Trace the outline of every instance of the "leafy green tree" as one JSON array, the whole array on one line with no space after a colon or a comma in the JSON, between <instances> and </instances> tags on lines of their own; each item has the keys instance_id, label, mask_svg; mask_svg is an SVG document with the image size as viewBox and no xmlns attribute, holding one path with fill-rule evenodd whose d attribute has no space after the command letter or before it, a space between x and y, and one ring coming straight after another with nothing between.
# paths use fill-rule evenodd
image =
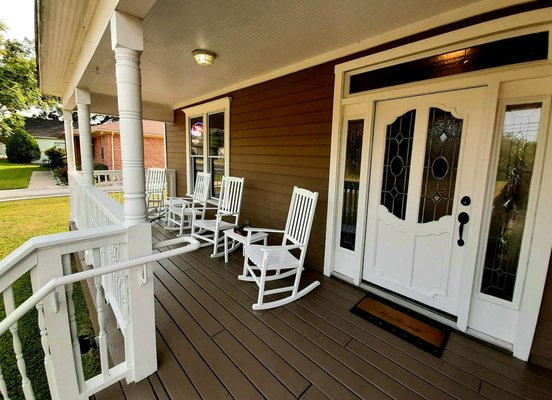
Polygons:
<instances>
[{"instance_id":1,"label":"leafy green tree","mask_svg":"<svg viewBox=\"0 0 552 400\"><path fill-rule=\"evenodd\" d=\"M54 98L47 96L42 96L38 85L33 41L26 39L24 41L5 39L6 25L0 20L0 142L6 143L12 134L24 126L24 118L16 112L28 110L34 107L47 109L55 106L56 102Z\"/></svg>"},{"instance_id":2,"label":"leafy green tree","mask_svg":"<svg viewBox=\"0 0 552 400\"><path fill-rule=\"evenodd\" d=\"M6 146L6 153L9 163L29 163L40 158L40 149L36 140L25 131L23 129L17 128L10 137Z\"/></svg>"}]
</instances>

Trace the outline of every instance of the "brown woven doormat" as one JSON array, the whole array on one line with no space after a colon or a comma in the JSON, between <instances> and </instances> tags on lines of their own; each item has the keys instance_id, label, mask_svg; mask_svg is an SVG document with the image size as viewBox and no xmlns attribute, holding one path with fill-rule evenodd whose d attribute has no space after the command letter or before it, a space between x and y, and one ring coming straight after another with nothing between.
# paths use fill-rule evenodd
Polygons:
<instances>
[{"instance_id":1,"label":"brown woven doormat","mask_svg":"<svg viewBox=\"0 0 552 400\"><path fill-rule=\"evenodd\" d=\"M418 347L440 358L446 345L450 330L447 326L432 320L425 316L373 294L369 293L352 308L351 312L375 324Z\"/></svg>"}]
</instances>

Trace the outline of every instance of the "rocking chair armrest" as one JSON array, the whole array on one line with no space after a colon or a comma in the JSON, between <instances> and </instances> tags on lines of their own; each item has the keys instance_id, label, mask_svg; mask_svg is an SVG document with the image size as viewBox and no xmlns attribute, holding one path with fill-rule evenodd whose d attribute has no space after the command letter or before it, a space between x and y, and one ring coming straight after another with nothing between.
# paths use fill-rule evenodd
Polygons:
<instances>
[{"instance_id":1,"label":"rocking chair armrest","mask_svg":"<svg viewBox=\"0 0 552 400\"><path fill-rule=\"evenodd\" d=\"M170 205L189 205L193 203L193 200L189 198L181 197L170 197L167 199L167 203Z\"/></svg>"},{"instance_id":2,"label":"rocking chair armrest","mask_svg":"<svg viewBox=\"0 0 552 400\"><path fill-rule=\"evenodd\" d=\"M214 215L218 218L219 217L220 217L235 216L239 214L237 213L220 213L220 212Z\"/></svg>"},{"instance_id":3,"label":"rocking chair armrest","mask_svg":"<svg viewBox=\"0 0 552 400\"><path fill-rule=\"evenodd\" d=\"M286 232L284 230L267 228L261 228L249 227L245 227L244 230L249 233L250 232L252 233L257 232L276 233L282 233Z\"/></svg>"},{"instance_id":4,"label":"rocking chair armrest","mask_svg":"<svg viewBox=\"0 0 552 400\"><path fill-rule=\"evenodd\" d=\"M267 253L279 251L284 250L288 250L288 251L296 249L301 249L305 247L304 245L283 245L285 246L278 245L275 245L271 246L262 246L261 249L262 251Z\"/></svg>"}]
</instances>

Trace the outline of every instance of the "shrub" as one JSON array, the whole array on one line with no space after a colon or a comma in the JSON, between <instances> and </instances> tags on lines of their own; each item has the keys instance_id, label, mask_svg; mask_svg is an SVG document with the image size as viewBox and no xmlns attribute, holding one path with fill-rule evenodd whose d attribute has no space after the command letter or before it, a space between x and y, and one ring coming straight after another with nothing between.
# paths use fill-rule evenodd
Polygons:
<instances>
[{"instance_id":1,"label":"shrub","mask_svg":"<svg viewBox=\"0 0 552 400\"><path fill-rule=\"evenodd\" d=\"M57 147L53 147L46 150L45 154L48 158L48 165L50 169L55 169L66 166L66 155L65 150Z\"/></svg>"},{"instance_id":2,"label":"shrub","mask_svg":"<svg viewBox=\"0 0 552 400\"><path fill-rule=\"evenodd\" d=\"M22 129L17 129L10 137L6 146L6 154L10 163L29 163L40 158L40 149L35 139Z\"/></svg>"},{"instance_id":3,"label":"shrub","mask_svg":"<svg viewBox=\"0 0 552 400\"><path fill-rule=\"evenodd\" d=\"M107 170L109 169L108 166L102 163L95 163L93 167L94 170Z\"/></svg>"}]
</instances>

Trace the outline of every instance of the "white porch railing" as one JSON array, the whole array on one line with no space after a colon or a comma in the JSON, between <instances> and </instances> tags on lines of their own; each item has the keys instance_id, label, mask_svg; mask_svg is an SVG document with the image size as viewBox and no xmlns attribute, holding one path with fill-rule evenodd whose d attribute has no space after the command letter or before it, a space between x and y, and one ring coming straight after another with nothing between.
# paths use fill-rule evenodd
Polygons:
<instances>
[{"instance_id":1,"label":"white porch railing","mask_svg":"<svg viewBox=\"0 0 552 400\"><path fill-rule=\"evenodd\" d=\"M95 186L100 188L103 192L111 193L115 198L117 193L122 193L123 189L123 179L121 170L96 170L94 173L94 178ZM166 169L166 196L171 197L176 196L176 170L172 169ZM116 198L122 203L122 198Z\"/></svg>"},{"instance_id":2,"label":"white porch railing","mask_svg":"<svg viewBox=\"0 0 552 400\"><path fill-rule=\"evenodd\" d=\"M155 323L152 313L146 312L153 304L152 276L145 264L197 249L198 243L188 238L181 238L151 245L151 227L147 223L126 228L121 222L123 213L122 206L98 188L84 184L79 173L70 173L72 215L79 230L70 232L32 238L0 262L0 290L4 298L6 317L0 324L0 336L10 330L25 399L34 399L32 384L27 374L23 352L24 344L18 338L17 323L22 316L33 308L38 310L38 324L44 357L44 361L51 397L55 399L85 399L125 377L128 382L139 381L156 370L155 349L151 349L151 343L144 343L147 332L152 332L155 338ZM90 279L94 279L96 294L95 299L99 330L96 340L99 346L101 373L85 381L82 366L73 299L73 283ZM106 329L105 307L108 303L115 315L125 343L125 360L109 368ZM16 309L13 291L13 284L29 272L34 293ZM188 244L176 249L154 254L146 254L128 261L129 247L138 237L142 248L156 249L177 244ZM79 273L71 273L71 254L81 251L88 253L92 268ZM8 400L7 386L0 371L0 395Z\"/></svg>"}]
</instances>

